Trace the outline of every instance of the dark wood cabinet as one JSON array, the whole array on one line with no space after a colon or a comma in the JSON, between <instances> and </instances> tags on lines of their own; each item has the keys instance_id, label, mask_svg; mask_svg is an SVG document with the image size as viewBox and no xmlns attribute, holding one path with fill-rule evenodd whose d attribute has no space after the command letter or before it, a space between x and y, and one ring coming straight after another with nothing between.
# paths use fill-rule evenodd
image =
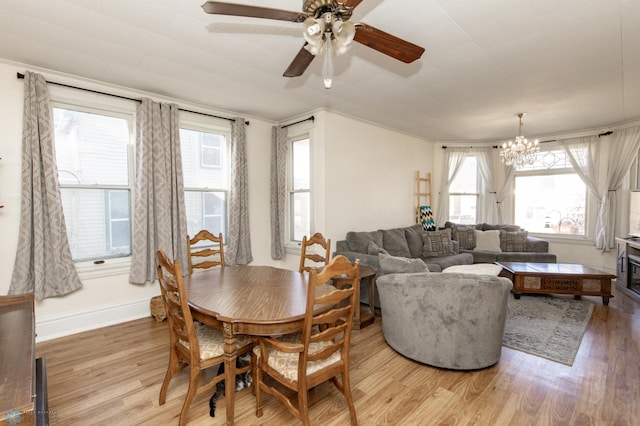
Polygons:
<instances>
[{"instance_id":1,"label":"dark wood cabinet","mask_svg":"<svg viewBox=\"0 0 640 426\"><path fill-rule=\"evenodd\" d=\"M0 296L0 379L0 424L41 425L48 425L48 408L46 382L46 366L44 358L35 359L35 325L34 298L32 294L17 296Z\"/></svg>"}]
</instances>

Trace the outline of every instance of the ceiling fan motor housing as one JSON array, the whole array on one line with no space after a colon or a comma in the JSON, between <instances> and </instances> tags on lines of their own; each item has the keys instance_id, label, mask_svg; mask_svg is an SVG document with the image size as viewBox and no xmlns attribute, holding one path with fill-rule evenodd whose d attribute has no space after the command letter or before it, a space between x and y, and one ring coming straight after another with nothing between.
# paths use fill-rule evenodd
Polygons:
<instances>
[{"instance_id":1,"label":"ceiling fan motor housing","mask_svg":"<svg viewBox=\"0 0 640 426\"><path fill-rule=\"evenodd\" d=\"M335 17L345 21L349 20L351 17L353 12L352 8L341 7L341 4L334 0L304 0L303 11L305 13L310 17L319 18L325 13L330 12Z\"/></svg>"}]
</instances>

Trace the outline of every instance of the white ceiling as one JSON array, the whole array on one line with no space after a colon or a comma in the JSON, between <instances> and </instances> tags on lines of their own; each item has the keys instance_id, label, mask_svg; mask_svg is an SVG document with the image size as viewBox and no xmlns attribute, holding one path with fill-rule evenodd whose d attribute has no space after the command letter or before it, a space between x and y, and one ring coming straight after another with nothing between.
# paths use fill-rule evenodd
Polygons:
<instances>
[{"instance_id":1,"label":"white ceiling","mask_svg":"<svg viewBox=\"0 0 640 426\"><path fill-rule=\"evenodd\" d=\"M217 109L278 121L319 108L327 108L434 141L488 140L497 141L512 138L517 131L516 112L527 112L523 133L528 136L542 136L589 129L597 129L640 118L640 0L364 0L357 8L351 21L364 22L426 48L423 58L411 64L402 63L357 43L348 53L335 59L334 88L325 91L321 79L322 60L317 57L303 76L289 80L281 75L302 45L301 24L259 19L208 15L200 7L204 0L1 0L0 5L0 58L24 63L211 106ZM233 2L298 11L302 9L302 0L228 0Z\"/></svg>"}]
</instances>

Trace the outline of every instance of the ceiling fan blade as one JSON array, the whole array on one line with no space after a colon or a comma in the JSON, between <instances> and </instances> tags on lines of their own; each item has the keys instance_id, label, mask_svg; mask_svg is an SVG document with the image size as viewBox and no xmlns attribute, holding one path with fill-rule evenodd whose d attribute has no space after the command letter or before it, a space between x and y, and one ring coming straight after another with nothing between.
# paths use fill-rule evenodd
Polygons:
<instances>
[{"instance_id":1,"label":"ceiling fan blade","mask_svg":"<svg viewBox=\"0 0 640 426\"><path fill-rule=\"evenodd\" d=\"M206 13L213 14L250 17L296 22L303 22L308 16L300 12L246 5L214 1L207 1L201 6Z\"/></svg>"},{"instance_id":2,"label":"ceiling fan blade","mask_svg":"<svg viewBox=\"0 0 640 426\"><path fill-rule=\"evenodd\" d=\"M284 73L283 76L288 77L297 77L302 75L311 63L315 57L315 56L308 51L305 47L307 43L305 43Z\"/></svg>"},{"instance_id":3,"label":"ceiling fan blade","mask_svg":"<svg viewBox=\"0 0 640 426\"><path fill-rule=\"evenodd\" d=\"M380 30L365 24L357 23L354 40L382 53L406 63L410 63L420 58L424 52L425 49L421 47Z\"/></svg>"},{"instance_id":4,"label":"ceiling fan blade","mask_svg":"<svg viewBox=\"0 0 640 426\"><path fill-rule=\"evenodd\" d=\"M358 6L363 0L346 0L342 2L344 6L348 8L352 8L352 9Z\"/></svg>"}]
</instances>

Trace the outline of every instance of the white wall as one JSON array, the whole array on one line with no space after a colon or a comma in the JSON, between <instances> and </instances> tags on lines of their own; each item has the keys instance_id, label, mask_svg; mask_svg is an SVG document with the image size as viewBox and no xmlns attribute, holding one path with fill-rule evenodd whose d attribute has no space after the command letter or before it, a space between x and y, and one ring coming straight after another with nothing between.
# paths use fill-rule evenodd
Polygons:
<instances>
[{"instance_id":1,"label":"white wall","mask_svg":"<svg viewBox=\"0 0 640 426\"><path fill-rule=\"evenodd\" d=\"M334 240L343 239L347 231L357 229L364 230L403 226L414 223L415 171L419 169L424 173L431 170L432 144L391 130L326 111L314 111L315 120L312 132L314 163L315 228ZM133 97L147 96L158 100L178 102L183 108L194 109L190 104L157 95L139 92L10 62L0 63L0 126L2 133L0 144L0 203L6 206L0 210L0 233L2 240L0 247L0 294L6 294L9 289L18 237L20 209L21 139L22 127L23 81L16 78L16 73L31 69L42 73L48 79L111 93L124 94ZM37 332L39 341L149 315L149 299L160 293L157 284L135 285L129 283L127 274L83 280L84 288L63 297L46 299L36 304ZM274 123L253 117L246 117L252 123L246 128L248 145L250 225L254 263L298 269L299 255L290 252L283 261L272 261L270 254L270 238L269 195L271 128ZM239 114L209 110L213 114L231 117Z\"/></svg>"}]
</instances>

